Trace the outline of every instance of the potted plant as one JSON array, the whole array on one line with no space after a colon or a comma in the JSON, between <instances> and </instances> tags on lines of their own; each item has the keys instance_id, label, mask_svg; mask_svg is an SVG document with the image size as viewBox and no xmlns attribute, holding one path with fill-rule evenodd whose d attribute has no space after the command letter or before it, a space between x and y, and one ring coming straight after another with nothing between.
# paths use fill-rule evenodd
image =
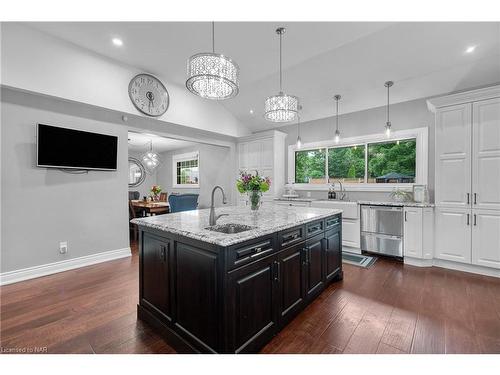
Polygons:
<instances>
[{"instance_id":1,"label":"potted plant","mask_svg":"<svg viewBox=\"0 0 500 375\"><path fill-rule=\"evenodd\" d=\"M159 196L162 190L161 186L157 185L153 185L150 191L151 191L151 194L152 200L157 201L159 200Z\"/></svg>"},{"instance_id":2,"label":"potted plant","mask_svg":"<svg viewBox=\"0 0 500 375\"><path fill-rule=\"evenodd\" d=\"M257 170L254 176L250 173L240 172L240 178L237 180L236 185L238 191L242 194L246 192L249 198L251 205L251 210L258 210L259 206L260 206L262 193L268 191L271 183L269 177L263 177L259 175Z\"/></svg>"}]
</instances>

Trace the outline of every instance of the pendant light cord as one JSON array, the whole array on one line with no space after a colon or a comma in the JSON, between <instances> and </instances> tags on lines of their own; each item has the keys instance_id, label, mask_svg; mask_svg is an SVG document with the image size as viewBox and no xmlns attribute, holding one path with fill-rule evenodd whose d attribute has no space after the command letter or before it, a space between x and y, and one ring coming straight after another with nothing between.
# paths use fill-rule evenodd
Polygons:
<instances>
[{"instance_id":1,"label":"pendant light cord","mask_svg":"<svg viewBox=\"0 0 500 375\"><path fill-rule=\"evenodd\" d=\"M387 85L387 123L389 123L389 114L390 116L389 109L389 95L390 85Z\"/></svg>"},{"instance_id":2,"label":"pendant light cord","mask_svg":"<svg viewBox=\"0 0 500 375\"><path fill-rule=\"evenodd\" d=\"M297 115L298 120L297 124L298 130L298 138L300 138L300 114Z\"/></svg>"},{"instance_id":3,"label":"pendant light cord","mask_svg":"<svg viewBox=\"0 0 500 375\"><path fill-rule=\"evenodd\" d=\"M339 109L338 111L339 105L339 101L340 100L336 99L336 129L338 132L338 117Z\"/></svg>"},{"instance_id":4,"label":"pendant light cord","mask_svg":"<svg viewBox=\"0 0 500 375\"><path fill-rule=\"evenodd\" d=\"M212 52L215 53L215 30L214 21L212 21Z\"/></svg>"},{"instance_id":5,"label":"pendant light cord","mask_svg":"<svg viewBox=\"0 0 500 375\"><path fill-rule=\"evenodd\" d=\"M280 79L280 92L282 92L282 36L283 32L280 32L279 35L280 39L279 46L280 46L279 51L279 61Z\"/></svg>"}]
</instances>

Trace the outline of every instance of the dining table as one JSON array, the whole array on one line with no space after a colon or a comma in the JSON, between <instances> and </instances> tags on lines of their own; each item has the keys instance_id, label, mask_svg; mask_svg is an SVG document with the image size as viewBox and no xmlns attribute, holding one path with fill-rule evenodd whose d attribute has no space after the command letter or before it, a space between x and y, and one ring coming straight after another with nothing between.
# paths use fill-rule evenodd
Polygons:
<instances>
[{"instance_id":1,"label":"dining table","mask_svg":"<svg viewBox=\"0 0 500 375\"><path fill-rule=\"evenodd\" d=\"M142 216L152 215L156 215L169 213L169 203L165 201L153 201L135 200L131 200L132 205L135 210L142 213Z\"/></svg>"}]
</instances>

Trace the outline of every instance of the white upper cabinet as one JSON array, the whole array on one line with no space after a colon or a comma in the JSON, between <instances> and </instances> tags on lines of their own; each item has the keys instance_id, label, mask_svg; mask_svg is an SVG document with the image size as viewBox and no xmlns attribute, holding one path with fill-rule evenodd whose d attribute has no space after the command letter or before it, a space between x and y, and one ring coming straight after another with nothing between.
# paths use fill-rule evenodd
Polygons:
<instances>
[{"instance_id":1,"label":"white upper cabinet","mask_svg":"<svg viewBox=\"0 0 500 375\"><path fill-rule=\"evenodd\" d=\"M472 105L468 103L438 109L436 113L436 166L435 177L436 175L435 198L436 204L442 206L462 208L470 207L471 201L471 113Z\"/></svg>"},{"instance_id":2,"label":"white upper cabinet","mask_svg":"<svg viewBox=\"0 0 500 375\"><path fill-rule=\"evenodd\" d=\"M500 98L493 99L476 102L473 105L473 162L472 169L473 173L472 184L472 198L473 208L484 209L500 209Z\"/></svg>"},{"instance_id":3,"label":"white upper cabinet","mask_svg":"<svg viewBox=\"0 0 500 375\"><path fill-rule=\"evenodd\" d=\"M247 143L247 168L250 172L254 173L254 171L260 169L261 165L261 161L262 143L259 141L255 141Z\"/></svg>"},{"instance_id":4,"label":"white upper cabinet","mask_svg":"<svg viewBox=\"0 0 500 375\"><path fill-rule=\"evenodd\" d=\"M472 263L478 265L497 268L500 268L500 211L484 210L473 210L472 227L472 243L473 247L472 258Z\"/></svg>"},{"instance_id":5,"label":"white upper cabinet","mask_svg":"<svg viewBox=\"0 0 500 375\"><path fill-rule=\"evenodd\" d=\"M273 154L274 150L273 143L274 139L266 139L262 141L261 148L261 167L263 170L267 169L269 170L273 168Z\"/></svg>"},{"instance_id":6,"label":"white upper cabinet","mask_svg":"<svg viewBox=\"0 0 500 375\"><path fill-rule=\"evenodd\" d=\"M242 143L238 145L238 158L239 158L238 162L238 166L239 170L243 171L247 171L248 169L248 144L246 143Z\"/></svg>"},{"instance_id":7,"label":"white upper cabinet","mask_svg":"<svg viewBox=\"0 0 500 375\"><path fill-rule=\"evenodd\" d=\"M407 256L417 258L423 258L423 212L422 208L414 207L404 207L404 256Z\"/></svg>"},{"instance_id":8,"label":"white upper cabinet","mask_svg":"<svg viewBox=\"0 0 500 375\"><path fill-rule=\"evenodd\" d=\"M259 175L271 178L271 186L269 191L263 194L263 201L272 201L273 198L281 195L283 191L285 180L284 155L286 134L275 130L255 134L255 135L240 138L238 144L238 170L245 171L253 174L257 171ZM246 197L240 196L240 204L244 204Z\"/></svg>"},{"instance_id":9,"label":"white upper cabinet","mask_svg":"<svg viewBox=\"0 0 500 375\"><path fill-rule=\"evenodd\" d=\"M436 237L435 246L435 257L441 259L454 261L464 263L471 263L471 209L465 209L441 208L436 207L435 214Z\"/></svg>"}]
</instances>

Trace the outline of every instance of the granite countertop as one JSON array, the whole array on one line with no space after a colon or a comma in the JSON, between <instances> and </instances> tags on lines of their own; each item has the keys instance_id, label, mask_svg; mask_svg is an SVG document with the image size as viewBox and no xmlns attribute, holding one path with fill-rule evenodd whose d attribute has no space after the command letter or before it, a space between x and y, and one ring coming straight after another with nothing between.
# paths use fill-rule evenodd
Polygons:
<instances>
[{"instance_id":1,"label":"granite countertop","mask_svg":"<svg viewBox=\"0 0 500 375\"><path fill-rule=\"evenodd\" d=\"M412 202L408 202L380 201L365 201L361 200L357 202L359 203L357 204L367 205L373 205L390 206L411 207L434 207L434 203L424 203Z\"/></svg>"},{"instance_id":2,"label":"granite countertop","mask_svg":"<svg viewBox=\"0 0 500 375\"><path fill-rule=\"evenodd\" d=\"M281 197L277 198L274 198L275 201L287 201L306 202L310 202L320 200L318 199L312 198L294 197L286 198L288 197Z\"/></svg>"},{"instance_id":3,"label":"granite countertop","mask_svg":"<svg viewBox=\"0 0 500 375\"><path fill-rule=\"evenodd\" d=\"M285 198L282 197L278 198L274 198L275 201L285 201L308 202L322 201L331 202L343 202L356 203L366 205L399 206L404 207L402 206L413 207L434 207L433 203L404 202L384 201L378 201L360 200L356 201L340 200L334 200L311 198L301 198L303 197L295 198Z\"/></svg>"},{"instance_id":4,"label":"granite countertop","mask_svg":"<svg viewBox=\"0 0 500 375\"><path fill-rule=\"evenodd\" d=\"M342 212L342 210L322 208L302 207L293 207L274 205L262 206L255 214L247 207L229 206L216 208L216 214L226 214L230 216L222 216L217 221L217 225L229 223L242 224L256 227L251 230L233 234L227 234L205 229L209 224L209 209L202 209L135 219L130 222L138 225L168 232L221 246L229 246L302 224L334 215Z\"/></svg>"}]
</instances>

